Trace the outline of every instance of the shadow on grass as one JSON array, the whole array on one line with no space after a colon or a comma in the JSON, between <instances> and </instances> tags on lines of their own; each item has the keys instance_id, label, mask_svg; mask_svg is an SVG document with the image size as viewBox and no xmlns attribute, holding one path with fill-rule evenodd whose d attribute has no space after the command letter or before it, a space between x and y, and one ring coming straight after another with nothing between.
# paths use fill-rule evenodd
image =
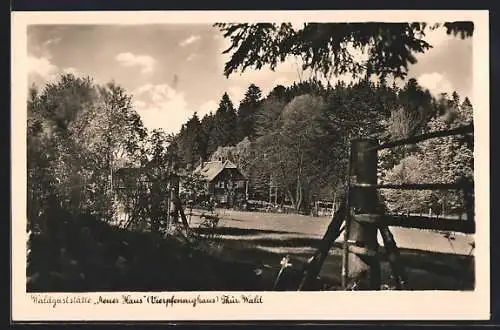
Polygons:
<instances>
[{"instance_id":1,"label":"shadow on grass","mask_svg":"<svg viewBox=\"0 0 500 330\"><path fill-rule=\"evenodd\" d=\"M223 248L219 253L211 253L193 248L172 237L161 239L151 234L134 232L114 228L98 222L62 225L54 234L31 237L27 273L31 280L27 287L28 292L85 292L108 291L270 291L280 267L280 261L284 254L259 249L256 244L269 247L318 247L319 239L298 237L282 239L259 238L255 240L222 240ZM401 259L408 272L409 282L413 290L469 290L474 288L473 257L469 257L413 250L401 249ZM341 272L341 256L332 254L326 261L320 276L330 280L331 285L338 285ZM284 233L279 231L220 227L223 233L237 235ZM290 253L295 271L293 283L301 276L301 266L310 257L311 253ZM389 269L387 260L382 260L382 274L384 279L388 279ZM291 285L288 290L296 290L296 286ZM340 245L336 244L334 248L339 249Z\"/></svg>"},{"instance_id":2,"label":"shadow on grass","mask_svg":"<svg viewBox=\"0 0 500 330\"><path fill-rule=\"evenodd\" d=\"M305 237L295 237L291 238L276 239L266 238L262 238L247 240L253 244L261 246L272 247L286 247L301 248L305 247L310 248L318 247L321 241L320 239Z\"/></svg>"},{"instance_id":3,"label":"shadow on grass","mask_svg":"<svg viewBox=\"0 0 500 330\"><path fill-rule=\"evenodd\" d=\"M409 286L412 290L473 290L475 286L474 257L470 256L432 252L410 249L400 249L400 260L408 276ZM278 269L282 257L286 254L291 255L294 271L299 273L307 259L314 255L309 252L294 251L278 253L260 248L263 247L281 247L285 248L290 247L298 248L303 247L316 248L321 240L310 238L265 239L243 240L235 242L228 241L224 243L228 252L227 256L235 260L245 261L263 265L269 265L274 269ZM320 273L321 276L329 279L331 283L340 283L340 279L342 259L340 253L331 254L326 260ZM380 250L381 270L383 281L388 282L392 274L385 250L382 246ZM342 248L341 243L335 243L333 248L340 252Z\"/></svg>"},{"instance_id":4,"label":"shadow on grass","mask_svg":"<svg viewBox=\"0 0 500 330\"><path fill-rule=\"evenodd\" d=\"M273 230L253 229L248 229L233 227L219 227L214 229L208 228L191 228L195 233L203 235L206 234L230 235L235 236L246 236L254 235L277 234L301 234L296 232L289 232Z\"/></svg>"}]
</instances>

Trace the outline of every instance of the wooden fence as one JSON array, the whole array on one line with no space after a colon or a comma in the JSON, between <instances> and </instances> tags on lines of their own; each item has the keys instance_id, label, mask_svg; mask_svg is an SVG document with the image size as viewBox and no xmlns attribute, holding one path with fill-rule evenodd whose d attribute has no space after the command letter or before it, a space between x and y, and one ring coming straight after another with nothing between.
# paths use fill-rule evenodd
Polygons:
<instances>
[{"instance_id":1,"label":"wooden fence","mask_svg":"<svg viewBox=\"0 0 500 330\"><path fill-rule=\"evenodd\" d=\"M381 272L378 257L378 232L382 238L394 279L396 289L408 289L405 270L400 261L398 248L390 229L395 226L400 227L469 233L475 233L475 226L473 196L473 183L465 180L458 182L442 184L427 183L409 184L377 184L378 150L409 144L414 144L428 139L463 134L473 133L473 126L469 125L451 130L434 132L392 142L380 143L375 139L360 139L351 141L346 195L337 209L315 253L304 266L302 278L297 290L310 290L336 240L343 233L342 288L346 290L381 290ZM386 213L378 198L378 189L436 190L441 189L463 190L466 209L466 220L425 217L418 215L391 215ZM282 286L284 272L280 271L274 288Z\"/></svg>"},{"instance_id":2,"label":"wooden fence","mask_svg":"<svg viewBox=\"0 0 500 330\"><path fill-rule=\"evenodd\" d=\"M404 184L377 184L377 175L378 151L399 146L411 144L434 138L463 134L474 133L472 124L451 130L434 132L413 137L385 143L380 143L374 139L360 139L352 141L350 146L349 173L345 205L346 209L343 245L342 285L344 289L352 288L355 278L363 273L368 274L365 288L375 290L380 289L380 266L377 257L378 244L376 235L380 232L390 262L394 277L397 281L396 287L403 290L406 286L406 278L403 267L399 263L399 254L396 243L389 228L391 226L469 233L475 233L475 221L474 216L473 193L474 186L473 181L462 180L458 182L436 184L432 183ZM453 220L410 215L410 216L385 214L379 203L378 196L378 189L429 190L458 190L463 192L465 205L467 212L466 220L457 219Z\"/></svg>"}]
</instances>

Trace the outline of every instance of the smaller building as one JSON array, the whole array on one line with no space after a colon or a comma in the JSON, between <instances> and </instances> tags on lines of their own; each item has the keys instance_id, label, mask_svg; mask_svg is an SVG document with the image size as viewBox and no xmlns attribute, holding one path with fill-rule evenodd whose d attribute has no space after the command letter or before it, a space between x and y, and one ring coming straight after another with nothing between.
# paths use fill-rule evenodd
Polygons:
<instances>
[{"instance_id":1,"label":"smaller building","mask_svg":"<svg viewBox=\"0 0 500 330\"><path fill-rule=\"evenodd\" d=\"M112 179L113 189L146 189L151 187L151 183L147 175L147 172L145 168L133 167L122 167L124 168L119 168L113 171L113 175Z\"/></svg>"},{"instance_id":2,"label":"smaller building","mask_svg":"<svg viewBox=\"0 0 500 330\"><path fill-rule=\"evenodd\" d=\"M219 161L202 162L193 172L195 174L200 175L205 182L205 187L209 195L220 205L231 207L235 206L235 204L245 201L247 197L248 180L235 164L228 160L224 160L220 159Z\"/></svg>"},{"instance_id":3,"label":"smaller building","mask_svg":"<svg viewBox=\"0 0 500 330\"><path fill-rule=\"evenodd\" d=\"M117 169L113 172L112 179L113 197L116 210L117 222L119 223L130 216L132 211L136 212L139 206L149 208L150 203L154 203L154 207L167 209L165 205L171 201L173 192L178 195L179 183L179 173L170 173L163 178L159 179L153 172L154 169L142 167L123 167ZM149 198L154 195L153 199Z\"/></svg>"}]
</instances>

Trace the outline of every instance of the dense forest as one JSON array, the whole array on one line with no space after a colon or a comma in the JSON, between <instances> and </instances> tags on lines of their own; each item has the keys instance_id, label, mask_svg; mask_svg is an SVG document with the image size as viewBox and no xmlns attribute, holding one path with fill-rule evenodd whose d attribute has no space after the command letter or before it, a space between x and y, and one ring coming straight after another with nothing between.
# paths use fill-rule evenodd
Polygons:
<instances>
[{"instance_id":1,"label":"dense forest","mask_svg":"<svg viewBox=\"0 0 500 330\"><path fill-rule=\"evenodd\" d=\"M375 83L366 78L358 82L347 84L342 82L325 86L317 80L304 81L288 86L276 86L267 96L263 96L259 87L251 83L237 110L226 92L221 98L219 108L200 119L196 112L183 126L175 137L183 168L192 169L202 161L228 159L237 164L250 181L250 199L269 200L269 186L278 187L277 201L290 203L298 211L307 211L314 200L336 200L342 193L345 182L349 139L357 137L373 137L382 140L392 140L436 130L442 130L471 123L473 119L471 102L467 96L441 94L437 99L420 86L415 79L409 79L402 89L383 81ZM473 158L471 141L458 137L436 139L416 145L395 148L380 153L380 180L389 183L439 183L452 182L473 176ZM452 192L421 191L417 193L401 191L383 191L390 211L427 212L430 208L436 213L454 213L463 211L459 196Z\"/></svg>"}]
</instances>

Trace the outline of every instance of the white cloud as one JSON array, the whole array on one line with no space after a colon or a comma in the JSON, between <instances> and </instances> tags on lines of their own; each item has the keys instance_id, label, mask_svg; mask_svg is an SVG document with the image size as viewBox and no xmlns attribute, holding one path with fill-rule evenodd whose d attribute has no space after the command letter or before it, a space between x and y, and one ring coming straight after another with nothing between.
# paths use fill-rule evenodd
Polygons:
<instances>
[{"instance_id":1,"label":"white cloud","mask_svg":"<svg viewBox=\"0 0 500 330\"><path fill-rule=\"evenodd\" d=\"M200 57L201 57L201 55L197 53L193 53L189 55L186 59L186 61L192 61Z\"/></svg>"},{"instance_id":2,"label":"white cloud","mask_svg":"<svg viewBox=\"0 0 500 330\"><path fill-rule=\"evenodd\" d=\"M57 37L49 39L44 42L43 41L43 46L48 47L46 46L50 46L50 45L59 43L62 39L63 38Z\"/></svg>"},{"instance_id":3,"label":"white cloud","mask_svg":"<svg viewBox=\"0 0 500 330\"><path fill-rule=\"evenodd\" d=\"M147 103L143 101L139 100L134 100L134 107L137 109L144 109L146 107Z\"/></svg>"},{"instance_id":4,"label":"white cloud","mask_svg":"<svg viewBox=\"0 0 500 330\"><path fill-rule=\"evenodd\" d=\"M45 80L50 80L54 79L57 75L59 70L57 66L52 63L49 58L45 57L40 57L40 58L32 56L28 56L28 74L35 75Z\"/></svg>"},{"instance_id":5,"label":"white cloud","mask_svg":"<svg viewBox=\"0 0 500 330\"><path fill-rule=\"evenodd\" d=\"M441 74L437 72L430 73L425 73L421 75L417 78L418 83L424 88L429 90L432 94L437 96L442 93L447 93L451 95L453 91L453 86L451 82L445 77Z\"/></svg>"},{"instance_id":6,"label":"white cloud","mask_svg":"<svg viewBox=\"0 0 500 330\"><path fill-rule=\"evenodd\" d=\"M240 102L243 98L246 90L244 88L237 86L230 86L227 91L230 98L235 108L238 107L238 106Z\"/></svg>"},{"instance_id":7,"label":"white cloud","mask_svg":"<svg viewBox=\"0 0 500 330\"><path fill-rule=\"evenodd\" d=\"M50 81L54 81L58 79L61 74L73 74L76 76L80 76L81 74L76 68L72 67L59 68L59 67L52 63L49 57L38 57L30 55L29 54L27 63L28 63L28 78L30 82L35 82L38 84L44 84ZM95 82L98 83L98 79L94 79Z\"/></svg>"},{"instance_id":8,"label":"white cloud","mask_svg":"<svg viewBox=\"0 0 500 330\"><path fill-rule=\"evenodd\" d=\"M433 46L434 47L442 46L442 45L454 37L450 35L447 35L446 30L445 28L441 27L434 30L427 30L423 39Z\"/></svg>"},{"instance_id":9,"label":"white cloud","mask_svg":"<svg viewBox=\"0 0 500 330\"><path fill-rule=\"evenodd\" d=\"M67 68L62 69L63 73L68 74L72 74L76 76L80 75L80 74L77 69L76 69L73 67L67 67Z\"/></svg>"},{"instance_id":10,"label":"white cloud","mask_svg":"<svg viewBox=\"0 0 500 330\"><path fill-rule=\"evenodd\" d=\"M278 64L274 71L270 70L267 66L260 69L261 70L248 69L244 72L238 71L231 74L228 79L232 85L246 85L248 86L253 83L260 87L264 95L271 91L275 86L274 82L278 81L285 86L291 85L292 83L301 79L306 79L311 75L307 72L302 72L300 62L295 58L290 57L282 63ZM226 61L228 59L224 56L220 56ZM221 73L223 65L221 62ZM241 101L240 97L237 101Z\"/></svg>"},{"instance_id":11,"label":"white cloud","mask_svg":"<svg viewBox=\"0 0 500 330\"><path fill-rule=\"evenodd\" d=\"M157 85L151 84L140 86L134 93L135 99L134 103L138 112L142 119L145 126L149 129L156 129L160 128L169 133L177 133L182 124L186 122L188 118L192 116L193 112L188 109L184 93L177 90L166 84L161 84Z\"/></svg>"},{"instance_id":12,"label":"white cloud","mask_svg":"<svg viewBox=\"0 0 500 330\"><path fill-rule=\"evenodd\" d=\"M49 60L52 60L51 48L62 41L62 38L57 37L46 39L45 41L37 40L35 36L31 35L28 35L28 52L30 56L41 58L45 58Z\"/></svg>"},{"instance_id":13,"label":"white cloud","mask_svg":"<svg viewBox=\"0 0 500 330\"><path fill-rule=\"evenodd\" d=\"M430 59L437 54L441 53L447 47L449 42L456 38L452 35L447 35L445 28L441 27L434 30L427 29L425 32L425 36L422 38L427 42L433 47L423 53L415 53L415 56L418 61L420 61L424 58L426 59Z\"/></svg>"},{"instance_id":14,"label":"white cloud","mask_svg":"<svg viewBox=\"0 0 500 330\"><path fill-rule=\"evenodd\" d=\"M137 66L142 67L141 73L148 73L152 72L156 62L154 58L148 55L136 55L129 52L125 52L117 55L115 58L120 64L124 66L131 67Z\"/></svg>"},{"instance_id":15,"label":"white cloud","mask_svg":"<svg viewBox=\"0 0 500 330\"><path fill-rule=\"evenodd\" d=\"M151 84L147 84L142 86L141 86L137 88L134 92L135 95L139 95L150 91L154 88L155 88L155 85Z\"/></svg>"},{"instance_id":16,"label":"white cloud","mask_svg":"<svg viewBox=\"0 0 500 330\"><path fill-rule=\"evenodd\" d=\"M201 39L201 37L197 35L191 35L191 36L183 40L179 43L179 46L184 47L193 43Z\"/></svg>"},{"instance_id":17,"label":"white cloud","mask_svg":"<svg viewBox=\"0 0 500 330\"><path fill-rule=\"evenodd\" d=\"M274 80L272 84L273 85L278 86L276 85L281 85L285 86L289 84L289 79L285 78L287 77L280 76L275 79Z\"/></svg>"},{"instance_id":18,"label":"white cloud","mask_svg":"<svg viewBox=\"0 0 500 330\"><path fill-rule=\"evenodd\" d=\"M154 102L158 103L168 99L169 100L181 97L184 98L184 94L177 91L169 85L165 84L160 84L156 85L152 84L146 84L136 89L135 94L139 96L145 94Z\"/></svg>"}]
</instances>

